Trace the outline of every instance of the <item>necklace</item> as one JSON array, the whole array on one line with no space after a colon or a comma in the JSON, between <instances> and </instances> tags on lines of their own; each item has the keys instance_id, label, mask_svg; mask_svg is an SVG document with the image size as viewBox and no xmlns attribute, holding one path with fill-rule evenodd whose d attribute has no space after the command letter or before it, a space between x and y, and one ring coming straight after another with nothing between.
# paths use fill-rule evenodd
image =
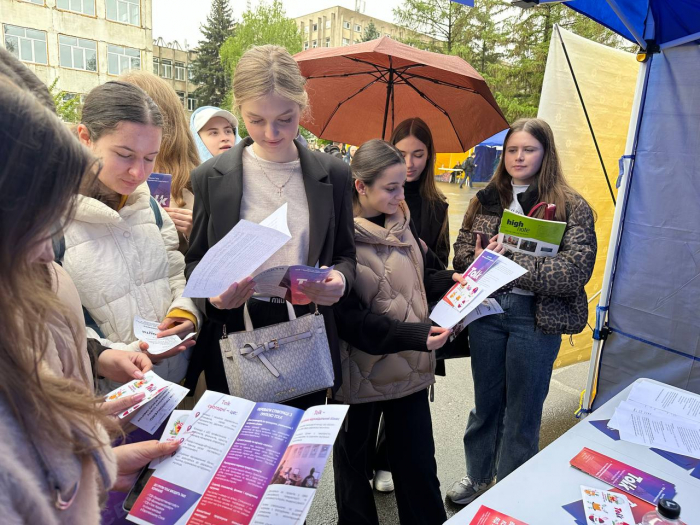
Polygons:
<instances>
[{"instance_id":1,"label":"necklace","mask_svg":"<svg viewBox=\"0 0 700 525\"><path fill-rule=\"evenodd\" d=\"M291 162L292 165L289 170L289 174L287 178L283 184L279 186L270 178L262 166L257 155L251 146L250 150L255 160L257 165L260 170L271 184L276 188L278 193L278 197L281 198L284 187L288 184L295 170L296 166L296 161ZM299 160L299 158L296 159Z\"/></svg>"}]
</instances>

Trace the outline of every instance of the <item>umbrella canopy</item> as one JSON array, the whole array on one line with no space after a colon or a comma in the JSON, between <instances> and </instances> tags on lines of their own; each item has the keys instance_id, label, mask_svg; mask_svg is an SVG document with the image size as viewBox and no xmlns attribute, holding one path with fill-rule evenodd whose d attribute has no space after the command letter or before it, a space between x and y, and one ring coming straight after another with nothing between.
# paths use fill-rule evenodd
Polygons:
<instances>
[{"instance_id":1,"label":"umbrella canopy","mask_svg":"<svg viewBox=\"0 0 700 525\"><path fill-rule=\"evenodd\" d=\"M372 138L389 138L395 126L406 118L419 117L427 123L431 130L437 152L463 152L508 126L508 124L483 78L462 58L419 50L385 37L376 40L339 48L315 48L295 55L303 76L307 78L307 91L310 98L311 112L302 119L301 124L318 137L359 145Z\"/></svg>"}]
</instances>

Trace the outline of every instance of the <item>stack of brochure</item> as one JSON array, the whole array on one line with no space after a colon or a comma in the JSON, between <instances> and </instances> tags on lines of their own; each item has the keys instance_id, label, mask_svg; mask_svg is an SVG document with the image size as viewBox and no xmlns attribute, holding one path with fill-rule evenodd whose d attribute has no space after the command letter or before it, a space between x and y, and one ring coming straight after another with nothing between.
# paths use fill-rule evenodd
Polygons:
<instances>
[{"instance_id":1,"label":"stack of brochure","mask_svg":"<svg viewBox=\"0 0 700 525\"><path fill-rule=\"evenodd\" d=\"M634 385L627 399L619 404L612 418L608 423L608 427L618 430L622 440L695 458L700 458L700 396L663 385L644 381Z\"/></svg>"},{"instance_id":2,"label":"stack of brochure","mask_svg":"<svg viewBox=\"0 0 700 525\"><path fill-rule=\"evenodd\" d=\"M544 257L556 255L563 237L566 227L566 223L539 219L523 216L505 209L499 229L498 242L502 244L511 252Z\"/></svg>"}]
</instances>

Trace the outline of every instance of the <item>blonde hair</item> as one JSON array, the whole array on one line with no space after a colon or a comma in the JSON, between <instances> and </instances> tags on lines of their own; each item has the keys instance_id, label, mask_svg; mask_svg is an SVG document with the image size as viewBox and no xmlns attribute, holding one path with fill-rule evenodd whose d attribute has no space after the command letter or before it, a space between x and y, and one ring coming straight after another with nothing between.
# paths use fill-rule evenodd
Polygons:
<instances>
[{"instance_id":1,"label":"blonde hair","mask_svg":"<svg viewBox=\"0 0 700 525\"><path fill-rule=\"evenodd\" d=\"M153 169L157 172L172 174L171 194L178 206L182 207L186 204L182 194L184 189L192 191L190 179L191 171L201 163L195 142L190 130L188 120L182 103L177 94L168 83L159 77L145 71L135 70L120 76L123 81L138 86L148 94L158 107L163 117L163 136L160 150Z\"/></svg>"},{"instance_id":2,"label":"blonde hair","mask_svg":"<svg viewBox=\"0 0 700 525\"><path fill-rule=\"evenodd\" d=\"M273 45L254 46L246 51L240 59L235 69L233 83L234 109L240 114L241 107L245 102L263 97L273 93L297 103L303 113L308 107L308 96L305 89L306 80L302 76L297 63L285 48Z\"/></svg>"}]
</instances>

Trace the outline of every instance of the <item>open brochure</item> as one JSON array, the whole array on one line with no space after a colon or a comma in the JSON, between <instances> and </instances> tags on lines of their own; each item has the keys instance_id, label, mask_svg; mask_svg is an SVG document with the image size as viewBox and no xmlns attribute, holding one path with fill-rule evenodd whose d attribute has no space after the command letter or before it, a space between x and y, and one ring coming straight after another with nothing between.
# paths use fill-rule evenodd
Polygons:
<instances>
[{"instance_id":1,"label":"open brochure","mask_svg":"<svg viewBox=\"0 0 700 525\"><path fill-rule=\"evenodd\" d=\"M227 290L229 286L250 276L285 244L292 238L287 225L287 202L259 224L242 219L218 242L207 251L188 279L183 296L191 298L204 298L215 297Z\"/></svg>"},{"instance_id":2,"label":"open brochure","mask_svg":"<svg viewBox=\"0 0 700 525\"><path fill-rule=\"evenodd\" d=\"M468 268L463 275L467 282L464 286L458 283L453 286L437 304L430 315L430 319L443 328L452 328L465 318L480 305L493 293L527 272L524 268L505 257L489 250L484 250ZM498 312L494 310L484 315ZM475 320L474 316L470 321Z\"/></svg>"},{"instance_id":3,"label":"open brochure","mask_svg":"<svg viewBox=\"0 0 700 525\"><path fill-rule=\"evenodd\" d=\"M295 524L304 522L333 445L348 410L348 405L330 405L313 407L305 411L282 405L253 402L208 390L187 417L177 435L181 445L176 453L160 462L135 503L128 517L133 523L166 525L223 523L250 524Z\"/></svg>"},{"instance_id":4,"label":"open brochure","mask_svg":"<svg viewBox=\"0 0 700 525\"><path fill-rule=\"evenodd\" d=\"M333 267L327 268L319 268L300 265L293 266L279 266L267 269L253 277L255 284L255 290L258 294L269 297L279 297L285 299L293 304L300 305L305 305L311 302L309 298L299 289L299 285L306 282L315 283L319 283L325 281Z\"/></svg>"},{"instance_id":5,"label":"open brochure","mask_svg":"<svg viewBox=\"0 0 700 525\"><path fill-rule=\"evenodd\" d=\"M509 251L537 256L553 256L557 253L566 228L566 222L544 220L520 215L504 209L503 215L499 229L498 242L504 245Z\"/></svg>"}]
</instances>

